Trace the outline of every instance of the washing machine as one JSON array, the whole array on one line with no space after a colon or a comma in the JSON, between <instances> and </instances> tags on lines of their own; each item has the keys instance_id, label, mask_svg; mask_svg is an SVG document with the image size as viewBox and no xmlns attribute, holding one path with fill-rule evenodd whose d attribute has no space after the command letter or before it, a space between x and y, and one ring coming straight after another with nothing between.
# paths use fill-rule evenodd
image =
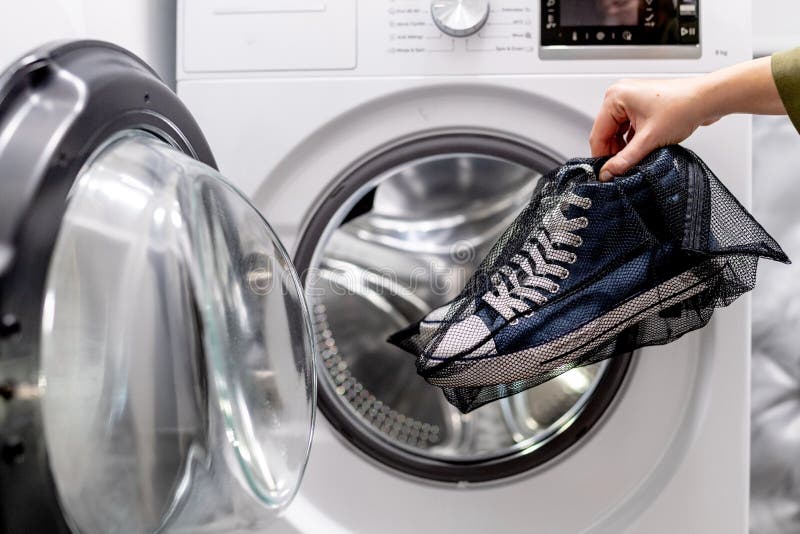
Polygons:
<instances>
[{"instance_id":1,"label":"washing machine","mask_svg":"<svg viewBox=\"0 0 800 534\"><path fill-rule=\"evenodd\" d=\"M273 529L282 533L483 532L501 529L543 532L745 532L748 511L749 301L745 298L717 313L708 327L665 347L651 347L566 374L546 384L463 415L447 404L441 393L416 376L410 356L384 342L389 335L456 295L490 246L527 201L541 174L569 158L588 155L589 130L607 87L622 77L689 77L752 58L749 1L718 2L679 0L598 3L575 0L291 0L191 0L178 3L177 91L207 135L221 169L269 221L290 252L304 288L312 322L318 377L318 414L308 467L297 497ZM734 115L696 133L685 145L696 151L744 204L750 203L751 143L749 118Z\"/></svg>"}]
</instances>

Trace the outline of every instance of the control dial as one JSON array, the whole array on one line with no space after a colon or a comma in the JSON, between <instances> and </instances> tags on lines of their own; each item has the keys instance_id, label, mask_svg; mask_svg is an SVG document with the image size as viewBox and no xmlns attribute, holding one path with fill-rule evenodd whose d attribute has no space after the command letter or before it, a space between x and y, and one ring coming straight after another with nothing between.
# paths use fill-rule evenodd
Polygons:
<instances>
[{"instance_id":1,"label":"control dial","mask_svg":"<svg viewBox=\"0 0 800 534\"><path fill-rule=\"evenodd\" d=\"M431 14L436 25L443 33L456 37L465 37L477 33L484 25L488 18L490 9L488 0L432 0L431 5Z\"/></svg>"}]
</instances>

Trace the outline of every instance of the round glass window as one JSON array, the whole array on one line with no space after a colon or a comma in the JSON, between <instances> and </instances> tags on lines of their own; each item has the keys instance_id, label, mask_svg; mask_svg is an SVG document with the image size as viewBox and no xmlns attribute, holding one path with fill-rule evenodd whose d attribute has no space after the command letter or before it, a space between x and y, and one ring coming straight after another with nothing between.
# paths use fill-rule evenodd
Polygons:
<instances>
[{"instance_id":1,"label":"round glass window","mask_svg":"<svg viewBox=\"0 0 800 534\"><path fill-rule=\"evenodd\" d=\"M43 419L50 467L63 509L72 525L82 533L131 532L228 532L264 528L296 493L306 464L314 418L315 385L311 328L300 283L282 246L256 209L215 171L143 132L126 132L107 144L92 157L73 185L49 269L43 313L41 379L44 386Z\"/></svg>"},{"instance_id":2,"label":"round glass window","mask_svg":"<svg viewBox=\"0 0 800 534\"><path fill-rule=\"evenodd\" d=\"M297 258L315 324L320 374L320 404L324 413L349 440L379 461L412 475L452 482L491 480L519 473L546 461L572 445L601 416L618 389L628 363L628 357L572 370L545 384L463 415L447 402L439 389L430 385L417 375L413 357L386 342L388 336L455 297L499 236L527 203L542 173L557 165L556 161L530 148L499 139L473 136L448 136L412 143L373 159L339 184L350 198L323 204L301 241Z\"/></svg>"}]
</instances>

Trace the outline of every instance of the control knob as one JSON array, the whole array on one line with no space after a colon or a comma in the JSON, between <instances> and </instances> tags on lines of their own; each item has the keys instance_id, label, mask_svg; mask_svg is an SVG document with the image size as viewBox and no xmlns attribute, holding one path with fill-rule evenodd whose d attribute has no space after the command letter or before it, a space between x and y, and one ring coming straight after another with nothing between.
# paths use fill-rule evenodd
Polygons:
<instances>
[{"instance_id":1,"label":"control knob","mask_svg":"<svg viewBox=\"0 0 800 534\"><path fill-rule=\"evenodd\" d=\"M437 27L446 34L455 37L465 37L475 34L483 27L487 20L490 12L489 0L431 0L431 11L432 17Z\"/></svg>"}]
</instances>

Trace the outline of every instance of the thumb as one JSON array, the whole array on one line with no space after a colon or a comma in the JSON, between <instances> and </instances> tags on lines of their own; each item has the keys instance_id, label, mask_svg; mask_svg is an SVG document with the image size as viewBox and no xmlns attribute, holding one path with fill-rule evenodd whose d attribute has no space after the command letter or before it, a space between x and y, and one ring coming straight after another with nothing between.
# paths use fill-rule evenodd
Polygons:
<instances>
[{"instance_id":1,"label":"thumb","mask_svg":"<svg viewBox=\"0 0 800 534\"><path fill-rule=\"evenodd\" d=\"M605 163L600 172L600 181L606 182L611 180L616 176L623 174L649 154L654 147L647 140L647 136L640 132L631 139L624 149L623 149Z\"/></svg>"}]
</instances>

